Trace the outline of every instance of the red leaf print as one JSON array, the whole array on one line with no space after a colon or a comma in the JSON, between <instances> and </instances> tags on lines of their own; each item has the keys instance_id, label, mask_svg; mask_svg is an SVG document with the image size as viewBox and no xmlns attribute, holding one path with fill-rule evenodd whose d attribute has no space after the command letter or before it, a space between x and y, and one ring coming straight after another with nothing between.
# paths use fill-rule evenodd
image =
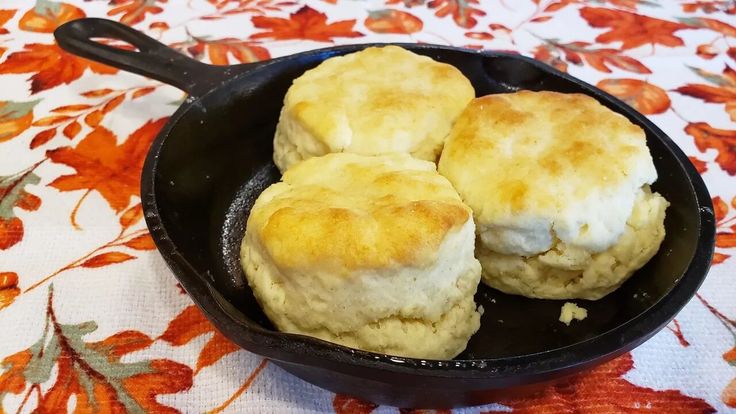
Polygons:
<instances>
[{"instance_id":1,"label":"red leaf print","mask_svg":"<svg viewBox=\"0 0 736 414\"><path fill-rule=\"evenodd\" d=\"M112 74L117 73L117 69L74 56L65 52L55 44L48 45L44 44L33 43L25 45L24 50L10 54L8 58L0 65L0 74L35 73L30 77L31 83L31 92L35 93L55 87L62 84L67 84L81 77L87 68L97 74Z\"/></svg>"},{"instance_id":2,"label":"red leaf print","mask_svg":"<svg viewBox=\"0 0 736 414\"><path fill-rule=\"evenodd\" d=\"M677 19L682 23L697 28L705 28L720 33L724 35L733 37L736 36L736 27L730 25L724 22L714 19L702 17L689 17L687 18L681 18Z\"/></svg>"},{"instance_id":3,"label":"red leaf print","mask_svg":"<svg viewBox=\"0 0 736 414\"><path fill-rule=\"evenodd\" d=\"M31 126L33 119L33 109L39 101L22 102L6 101L0 101L0 143L9 140L19 135L25 131Z\"/></svg>"},{"instance_id":4,"label":"red leaf print","mask_svg":"<svg viewBox=\"0 0 736 414\"><path fill-rule=\"evenodd\" d=\"M693 97L711 103L720 103L725 104L725 109L732 121L736 121L736 72L727 65L721 74L713 73L698 69L693 69L696 73L713 85L701 84L688 84L674 90L684 95Z\"/></svg>"},{"instance_id":5,"label":"red leaf print","mask_svg":"<svg viewBox=\"0 0 736 414\"><path fill-rule=\"evenodd\" d=\"M21 18L19 22L19 28L26 31L46 33L52 33L58 26L69 21L86 17L84 11L70 4L53 2L48 0L37 0L35 7L27 11Z\"/></svg>"},{"instance_id":6,"label":"red leaf print","mask_svg":"<svg viewBox=\"0 0 736 414\"><path fill-rule=\"evenodd\" d=\"M308 6L304 6L290 16L290 18L283 18L260 16L252 16L252 23L257 28L268 30L250 36L255 39L262 38L269 38L277 40L299 39L331 42L333 37L359 37L363 35L353 30L355 20L344 20L328 24L326 15Z\"/></svg>"},{"instance_id":7,"label":"red leaf print","mask_svg":"<svg viewBox=\"0 0 736 414\"><path fill-rule=\"evenodd\" d=\"M94 268L106 266L111 264L120 263L136 258L135 257L124 253L118 252L107 252L95 256L85 261L81 265L81 267L90 268Z\"/></svg>"},{"instance_id":8,"label":"red leaf print","mask_svg":"<svg viewBox=\"0 0 736 414\"><path fill-rule=\"evenodd\" d=\"M596 37L595 41L603 43L622 41L622 49L630 49L649 44L659 44L672 47L680 46L684 44L682 39L674 35L675 31L688 28L687 25L649 17L625 11L601 8L583 7L580 11L581 16L594 28L609 28L610 30Z\"/></svg>"},{"instance_id":9,"label":"red leaf print","mask_svg":"<svg viewBox=\"0 0 736 414\"><path fill-rule=\"evenodd\" d=\"M155 3L166 3L168 0L110 0L110 4L115 6L117 6L108 11L107 16L113 16L121 14L120 21L121 22L128 25L134 25L144 20L146 14L157 14L162 12L163 10L160 6L156 6Z\"/></svg>"},{"instance_id":10,"label":"red leaf print","mask_svg":"<svg viewBox=\"0 0 736 414\"><path fill-rule=\"evenodd\" d=\"M407 12L389 9L378 10L370 11L368 17L364 23L368 29L376 33L384 33L407 34L415 33L421 31L423 26L422 20Z\"/></svg>"},{"instance_id":11,"label":"red leaf print","mask_svg":"<svg viewBox=\"0 0 736 414\"><path fill-rule=\"evenodd\" d=\"M18 275L14 272L0 272L0 310L12 304L16 297L20 294L20 290L17 285L18 283ZM0 394L2 394L2 387L0 384Z\"/></svg>"},{"instance_id":12,"label":"red leaf print","mask_svg":"<svg viewBox=\"0 0 736 414\"><path fill-rule=\"evenodd\" d=\"M688 157L690 161L694 166L698 172L698 173L702 174L706 172L708 167L707 168L707 163L704 161L700 160L693 156L688 156Z\"/></svg>"},{"instance_id":13,"label":"red leaf print","mask_svg":"<svg viewBox=\"0 0 736 414\"><path fill-rule=\"evenodd\" d=\"M686 126L685 132L693 137L696 146L700 151L704 152L708 149L715 149L719 152L714 161L725 171L732 176L736 174L736 131L713 128L709 124L702 122L691 123Z\"/></svg>"},{"instance_id":14,"label":"red leaf print","mask_svg":"<svg viewBox=\"0 0 736 414\"><path fill-rule=\"evenodd\" d=\"M155 249L155 245L153 240L149 234L143 234L145 235L138 236L124 243L124 245L130 248L137 250L151 250Z\"/></svg>"},{"instance_id":15,"label":"red leaf print","mask_svg":"<svg viewBox=\"0 0 736 414\"><path fill-rule=\"evenodd\" d=\"M197 371L216 362L224 356L240 349L237 345L231 343L212 325L195 305L191 305L185 309L170 322L165 332L161 335L161 339L175 346L180 346L188 343L195 338L205 334L214 333L202 349L198 358L196 370Z\"/></svg>"},{"instance_id":16,"label":"red leaf print","mask_svg":"<svg viewBox=\"0 0 736 414\"><path fill-rule=\"evenodd\" d=\"M446 16L452 14L454 22L459 26L466 29L474 27L477 23L475 16L483 16L487 15L484 11L470 6L472 4L479 4L479 0L431 0L428 4L428 8L437 9L435 15L441 18Z\"/></svg>"},{"instance_id":17,"label":"red leaf print","mask_svg":"<svg viewBox=\"0 0 736 414\"><path fill-rule=\"evenodd\" d=\"M139 195L140 173L148 147L167 119L163 118L156 121L149 121L130 135L124 143L117 145L115 134L103 127L98 127L81 140L76 148L64 147L48 151L47 154L53 162L65 164L75 169L76 174L60 176L49 185L61 191L90 190L98 191L115 212L120 212L129 205L131 197Z\"/></svg>"},{"instance_id":18,"label":"red leaf print","mask_svg":"<svg viewBox=\"0 0 736 414\"><path fill-rule=\"evenodd\" d=\"M17 10L2 9L1 11L0 9L0 35L4 34L8 34L9 32L6 28L2 27L16 14Z\"/></svg>"},{"instance_id":19,"label":"red leaf print","mask_svg":"<svg viewBox=\"0 0 736 414\"><path fill-rule=\"evenodd\" d=\"M659 87L648 82L635 79L607 79L599 82L596 86L603 90L619 98L643 114L650 115L663 113L669 109L671 102L666 92Z\"/></svg>"},{"instance_id":20,"label":"red leaf print","mask_svg":"<svg viewBox=\"0 0 736 414\"><path fill-rule=\"evenodd\" d=\"M680 391L670 390L661 391L636 385L621 377L633 368L633 360L629 353L581 374L575 375L563 382L549 387L533 396L517 398L501 399L498 403L512 408L514 414L548 413L577 413L581 414L635 412L678 414L696 414L712 413L716 411L703 400L683 395Z\"/></svg>"},{"instance_id":21,"label":"red leaf print","mask_svg":"<svg viewBox=\"0 0 736 414\"><path fill-rule=\"evenodd\" d=\"M0 176L0 250L6 250L18 243L22 239L24 232L23 222L15 215L14 209L19 208L28 211L36 211L40 206L41 202L39 198L25 190L26 185L38 184L40 178L32 172L39 163L30 168L17 174L9 176Z\"/></svg>"},{"instance_id":22,"label":"red leaf print","mask_svg":"<svg viewBox=\"0 0 736 414\"><path fill-rule=\"evenodd\" d=\"M726 52L729 57L734 60L736 60L736 47L729 47Z\"/></svg>"},{"instance_id":23,"label":"red leaf print","mask_svg":"<svg viewBox=\"0 0 736 414\"><path fill-rule=\"evenodd\" d=\"M370 414L377 406L377 405L367 402L342 394L336 394L333 400L333 408L336 414Z\"/></svg>"}]
</instances>

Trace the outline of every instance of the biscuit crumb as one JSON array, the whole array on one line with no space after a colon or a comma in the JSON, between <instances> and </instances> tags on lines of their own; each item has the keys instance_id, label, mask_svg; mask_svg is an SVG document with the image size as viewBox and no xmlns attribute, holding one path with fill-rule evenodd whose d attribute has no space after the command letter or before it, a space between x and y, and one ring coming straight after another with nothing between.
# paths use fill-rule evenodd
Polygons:
<instances>
[{"instance_id":1,"label":"biscuit crumb","mask_svg":"<svg viewBox=\"0 0 736 414\"><path fill-rule=\"evenodd\" d=\"M573 319L583 321L587 316L587 310L584 308L578 306L574 303L570 302L566 302L562 307L559 319L560 322L565 323L568 327Z\"/></svg>"}]
</instances>

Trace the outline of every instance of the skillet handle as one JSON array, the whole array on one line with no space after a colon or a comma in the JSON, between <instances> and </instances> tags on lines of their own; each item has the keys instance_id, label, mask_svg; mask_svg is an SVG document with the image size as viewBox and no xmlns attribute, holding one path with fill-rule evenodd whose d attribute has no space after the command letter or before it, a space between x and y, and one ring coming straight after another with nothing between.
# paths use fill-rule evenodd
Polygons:
<instances>
[{"instance_id":1,"label":"skillet handle","mask_svg":"<svg viewBox=\"0 0 736 414\"><path fill-rule=\"evenodd\" d=\"M58 27L54 33L57 42L61 48L75 55L130 72L146 76L174 86L194 96L200 96L229 77L231 71L228 67L209 65L190 58L146 35L125 25L109 19L93 18L83 18L68 22ZM93 38L106 38L124 41L136 47L137 51L125 50L97 42Z\"/></svg>"}]
</instances>

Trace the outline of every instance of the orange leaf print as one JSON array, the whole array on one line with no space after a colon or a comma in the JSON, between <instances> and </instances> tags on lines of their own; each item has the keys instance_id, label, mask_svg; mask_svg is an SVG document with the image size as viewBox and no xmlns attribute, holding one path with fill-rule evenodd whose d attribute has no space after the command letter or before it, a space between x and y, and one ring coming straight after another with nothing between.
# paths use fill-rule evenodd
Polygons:
<instances>
[{"instance_id":1,"label":"orange leaf print","mask_svg":"<svg viewBox=\"0 0 736 414\"><path fill-rule=\"evenodd\" d=\"M722 401L728 406L732 408L736 408L736 379L734 379L726 386L721 395Z\"/></svg>"},{"instance_id":2,"label":"orange leaf print","mask_svg":"<svg viewBox=\"0 0 736 414\"><path fill-rule=\"evenodd\" d=\"M143 218L143 212L141 203L137 203L124 212L121 216L119 220L120 224L123 228L127 228L135 224Z\"/></svg>"},{"instance_id":3,"label":"orange leaf print","mask_svg":"<svg viewBox=\"0 0 736 414\"><path fill-rule=\"evenodd\" d=\"M66 105L55 108L51 110L51 112L58 113L77 113L91 108L93 106L86 104L75 104L71 105Z\"/></svg>"},{"instance_id":4,"label":"orange leaf print","mask_svg":"<svg viewBox=\"0 0 736 414\"><path fill-rule=\"evenodd\" d=\"M227 65L234 63L250 63L270 59L270 54L268 50L251 42L246 42L235 39L227 38L218 40L201 42L201 45L205 46L211 63L217 65ZM233 57L234 61L231 63L229 56Z\"/></svg>"},{"instance_id":5,"label":"orange leaf print","mask_svg":"<svg viewBox=\"0 0 736 414\"><path fill-rule=\"evenodd\" d=\"M145 87L137 90L132 94L132 99L136 99L151 93L155 91L156 87Z\"/></svg>"},{"instance_id":6,"label":"orange leaf print","mask_svg":"<svg viewBox=\"0 0 736 414\"><path fill-rule=\"evenodd\" d=\"M168 118L163 118L156 121L149 121L130 135L124 143L117 145L115 134L103 127L97 127L78 143L77 148L65 147L47 151L47 155L53 162L68 165L76 170L75 174L61 176L48 185L61 191L92 190L99 192L113 210L119 213L129 205L131 197L139 195L140 173L148 147Z\"/></svg>"},{"instance_id":7,"label":"orange leaf print","mask_svg":"<svg viewBox=\"0 0 736 414\"><path fill-rule=\"evenodd\" d=\"M714 19L702 17L689 17L687 18L679 18L678 20L682 23L695 28L705 28L722 34L726 36L736 37L736 27L733 26L721 21Z\"/></svg>"},{"instance_id":8,"label":"orange leaf print","mask_svg":"<svg viewBox=\"0 0 736 414\"><path fill-rule=\"evenodd\" d=\"M40 207L41 201L38 197L26 191L25 186L37 184L41 180L33 171L40 163L37 164L26 170L14 175L8 176L0 176L0 250L6 250L18 243L22 239L24 232L24 227L22 222L19 218L15 216L15 208L22 209L28 211L35 211Z\"/></svg>"},{"instance_id":9,"label":"orange leaf print","mask_svg":"<svg viewBox=\"0 0 736 414\"><path fill-rule=\"evenodd\" d=\"M160 6L156 6L155 3L166 3L168 0L110 0L110 4L116 6L106 13L109 16L113 16L121 14L120 22L129 25L134 25L144 20L146 14L160 14L163 10Z\"/></svg>"},{"instance_id":10,"label":"orange leaf print","mask_svg":"<svg viewBox=\"0 0 736 414\"><path fill-rule=\"evenodd\" d=\"M6 28L2 27L16 14L17 10L13 10L4 9L0 10L0 35L9 33L9 32Z\"/></svg>"},{"instance_id":11,"label":"orange leaf print","mask_svg":"<svg viewBox=\"0 0 736 414\"><path fill-rule=\"evenodd\" d=\"M336 414L369 414L377 408L377 405L367 402L342 394L336 394L332 404Z\"/></svg>"},{"instance_id":12,"label":"orange leaf print","mask_svg":"<svg viewBox=\"0 0 736 414\"><path fill-rule=\"evenodd\" d=\"M0 65L0 74L10 74L35 73L30 77L31 83L31 92L35 93L55 87L63 84L67 84L81 77L87 69L99 74L112 74L117 73L117 69L77 57L64 51L55 44L50 45L34 43L25 45L24 50L10 54L8 58Z\"/></svg>"},{"instance_id":13,"label":"orange leaf print","mask_svg":"<svg viewBox=\"0 0 736 414\"><path fill-rule=\"evenodd\" d=\"M179 413L174 409L156 401L158 395L185 391L192 386L192 372L189 367L173 361L157 359L128 363L121 362L121 357L131 352L149 347L153 341L146 335L136 331L122 331L98 342L86 342L83 337L97 330L97 324L91 321L78 324L61 324L53 308L53 290L49 289L45 331L40 340L28 349L31 356L24 372L23 387L26 381L31 383L29 394L35 388L39 398L28 400L37 403L35 410L29 407L29 411L43 413L73 412L78 413L119 413L136 412ZM54 367L57 371L53 380L50 374ZM51 383L49 387L40 385Z\"/></svg>"},{"instance_id":14,"label":"orange leaf print","mask_svg":"<svg viewBox=\"0 0 736 414\"><path fill-rule=\"evenodd\" d=\"M727 216L729 208L727 203L719 196L717 196L712 199L712 201L714 208L714 213L716 220L716 222L720 222Z\"/></svg>"},{"instance_id":15,"label":"orange leaf print","mask_svg":"<svg viewBox=\"0 0 736 414\"><path fill-rule=\"evenodd\" d=\"M435 15L441 18L451 14L455 23L462 28L468 29L474 27L477 23L475 16L484 16L487 14L482 10L469 5L474 4L479 5L479 0L431 0L428 4L428 8L437 9Z\"/></svg>"},{"instance_id":16,"label":"orange leaf print","mask_svg":"<svg viewBox=\"0 0 736 414\"><path fill-rule=\"evenodd\" d=\"M727 64L721 74L714 73L698 69L691 68L696 73L711 84L689 84L679 87L675 91L684 95L693 97L711 103L720 103L725 104L724 110L729 114L732 121L736 121L736 72L730 67Z\"/></svg>"},{"instance_id":17,"label":"orange leaf print","mask_svg":"<svg viewBox=\"0 0 736 414\"><path fill-rule=\"evenodd\" d=\"M37 120L33 122L32 126L50 126L58 124L68 120L72 118L71 116L63 115L53 115L51 116L45 117Z\"/></svg>"},{"instance_id":18,"label":"orange leaf print","mask_svg":"<svg viewBox=\"0 0 736 414\"><path fill-rule=\"evenodd\" d=\"M343 20L327 24L327 15L305 5L296 12L291 14L289 18L283 18L260 16L255 16L251 19L254 26L260 29L267 29L267 31L258 33L251 36L253 39L268 38L277 40L300 39L327 42L331 42L333 37L359 37L363 35L353 30L356 20Z\"/></svg>"},{"instance_id":19,"label":"orange leaf print","mask_svg":"<svg viewBox=\"0 0 736 414\"><path fill-rule=\"evenodd\" d=\"M0 101L0 142L4 142L18 136L30 127L33 119L33 109L39 100L24 102Z\"/></svg>"},{"instance_id":20,"label":"orange leaf print","mask_svg":"<svg viewBox=\"0 0 736 414\"><path fill-rule=\"evenodd\" d=\"M14 272L0 272L0 310L10 305L20 293L20 290L17 285L18 283L18 275ZM0 394L2 391L0 387Z\"/></svg>"},{"instance_id":21,"label":"orange leaf print","mask_svg":"<svg viewBox=\"0 0 736 414\"><path fill-rule=\"evenodd\" d=\"M57 133L57 128L51 128L42 131L36 134L31 141L29 145L29 149L34 149L40 146L45 144L55 137Z\"/></svg>"},{"instance_id":22,"label":"orange leaf print","mask_svg":"<svg viewBox=\"0 0 736 414\"><path fill-rule=\"evenodd\" d=\"M635 79L607 79L599 82L596 86L622 100L641 113L647 115L659 114L668 110L671 104L671 102L666 92L659 87L648 82Z\"/></svg>"},{"instance_id":23,"label":"orange leaf print","mask_svg":"<svg viewBox=\"0 0 736 414\"><path fill-rule=\"evenodd\" d=\"M134 352L148 347L154 342L151 338L141 332L129 330L117 333L101 341L89 344L89 347L94 349L104 354L108 355L108 360L113 361L118 360L128 353Z\"/></svg>"},{"instance_id":24,"label":"orange leaf print","mask_svg":"<svg viewBox=\"0 0 736 414\"><path fill-rule=\"evenodd\" d=\"M60 25L72 20L87 17L83 10L70 4L54 2L47 0L37 0L35 7L27 11L21 18L19 22L19 29L27 31L45 33L51 33Z\"/></svg>"},{"instance_id":25,"label":"orange leaf print","mask_svg":"<svg viewBox=\"0 0 736 414\"><path fill-rule=\"evenodd\" d=\"M649 17L625 11L591 7L583 7L580 11L580 15L594 28L609 28L610 30L597 36L595 40L602 43L608 43L622 41L622 49L630 49L649 44L659 44L671 47L681 46L684 44L682 39L674 35L675 31L688 28L687 25Z\"/></svg>"},{"instance_id":26,"label":"orange leaf print","mask_svg":"<svg viewBox=\"0 0 736 414\"><path fill-rule=\"evenodd\" d=\"M227 339L220 333L216 331L214 336L206 343L199 355L194 372L197 373L202 369L211 365L218 361L223 357L233 352L238 351L240 347Z\"/></svg>"},{"instance_id":27,"label":"orange leaf print","mask_svg":"<svg viewBox=\"0 0 736 414\"><path fill-rule=\"evenodd\" d=\"M11 355L3 359L0 363L0 367L4 371L0 377L0 396L6 393L15 394L20 394L26 387L26 381L24 372L33 355L29 350L24 350Z\"/></svg>"},{"instance_id":28,"label":"orange leaf print","mask_svg":"<svg viewBox=\"0 0 736 414\"><path fill-rule=\"evenodd\" d=\"M576 413L581 414L639 412L670 414L696 414L715 413L714 409L702 399L690 397L674 390L661 391L636 385L621 377L633 368L633 360L630 354L626 354L584 373L575 375L536 394L528 397L501 399L498 403L512 408L514 414L549 413Z\"/></svg>"},{"instance_id":29,"label":"orange leaf print","mask_svg":"<svg viewBox=\"0 0 736 414\"><path fill-rule=\"evenodd\" d=\"M370 11L368 17L364 23L368 29L376 33L384 33L407 34L415 33L421 31L423 26L422 20L407 12L389 9L378 10Z\"/></svg>"},{"instance_id":30,"label":"orange leaf print","mask_svg":"<svg viewBox=\"0 0 736 414\"><path fill-rule=\"evenodd\" d=\"M155 249L155 245L153 240L149 234L143 234L145 235L138 236L124 243L125 246L136 250L151 250Z\"/></svg>"},{"instance_id":31,"label":"orange leaf print","mask_svg":"<svg viewBox=\"0 0 736 414\"><path fill-rule=\"evenodd\" d=\"M706 172L708 167L707 168L707 163L704 161L700 160L693 156L688 156L688 157L690 161L694 166L700 175Z\"/></svg>"},{"instance_id":32,"label":"orange leaf print","mask_svg":"<svg viewBox=\"0 0 736 414\"><path fill-rule=\"evenodd\" d=\"M112 89L107 88L103 88L103 89L92 90L81 93L82 96L92 98L105 96L115 91Z\"/></svg>"},{"instance_id":33,"label":"orange leaf print","mask_svg":"<svg viewBox=\"0 0 736 414\"><path fill-rule=\"evenodd\" d=\"M716 252L713 256L712 263L714 265L720 264L724 262L726 259L730 258L730 255L725 254Z\"/></svg>"},{"instance_id":34,"label":"orange leaf print","mask_svg":"<svg viewBox=\"0 0 736 414\"><path fill-rule=\"evenodd\" d=\"M736 175L736 131L713 128L709 124L702 122L688 124L685 128L685 132L693 137L696 146L700 151L704 152L708 149L715 149L719 152L714 161L731 176Z\"/></svg>"},{"instance_id":35,"label":"orange leaf print","mask_svg":"<svg viewBox=\"0 0 736 414\"><path fill-rule=\"evenodd\" d=\"M623 55L619 50L607 48L599 49L590 48L590 44L586 42L576 42L563 44L551 39L543 39L547 43L538 47L535 51L535 57L556 67L562 66L559 62L563 63L561 57L570 62L576 65L580 65L585 62L595 69L602 72L611 73L610 67L614 67L636 73L652 73L650 69L637 60L631 57Z\"/></svg>"},{"instance_id":36,"label":"orange leaf print","mask_svg":"<svg viewBox=\"0 0 736 414\"><path fill-rule=\"evenodd\" d=\"M712 59L717 56L719 52L717 48L716 48L710 44L700 44L696 49L696 54L700 57L704 59L708 60Z\"/></svg>"},{"instance_id":37,"label":"orange leaf print","mask_svg":"<svg viewBox=\"0 0 736 414\"><path fill-rule=\"evenodd\" d=\"M80 266L87 268L94 268L106 266L111 264L120 263L136 258L132 256L125 253L117 252L107 252L95 256L83 262Z\"/></svg>"},{"instance_id":38,"label":"orange leaf print","mask_svg":"<svg viewBox=\"0 0 736 414\"><path fill-rule=\"evenodd\" d=\"M63 133L67 138L72 139L81 131L81 126L79 122L75 120L74 121L70 123L63 129Z\"/></svg>"},{"instance_id":39,"label":"orange leaf print","mask_svg":"<svg viewBox=\"0 0 736 414\"><path fill-rule=\"evenodd\" d=\"M170 322L165 332L159 338L175 346L180 346L188 343L195 338L205 334L214 333L205 345L199 355L196 368L197 371L216 362L224 356L240 349L238 346L228 341L209 321L195 305L191 305L185 309Z\"/></svg>"}]
</instances>

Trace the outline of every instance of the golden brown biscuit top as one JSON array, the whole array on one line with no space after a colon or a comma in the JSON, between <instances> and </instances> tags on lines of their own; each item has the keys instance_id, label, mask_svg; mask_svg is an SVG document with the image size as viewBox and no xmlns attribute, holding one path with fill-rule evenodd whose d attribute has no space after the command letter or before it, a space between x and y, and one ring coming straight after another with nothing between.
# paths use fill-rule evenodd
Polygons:
<instances>
[{"instance_id":1,"label":"golden brown biscuit top","mask_svg":"<svg viewBox=\"0 0 736 414\"><path fill-rule=\"evenodd\" d=\"M440 162L440 171L454 183L464 195L463 188L471 188L485 214L502 213L532 212L556 209L563 205L584 197L592 191L609 187L613 188L634 177L637 163L651 162L643 130L586 95L543 92L520 91L512 94L489 95L473 100L459 117L446 143ZM466 202L475 207L466 197Z\"/></svg>"},{"instance_id":2,"label":"golden brown biscuit top","mask_svg":"<svg viewBox=\"0 0 736 414\"><path fill-rule=\"evenodd\" d=\"M258 198L249 218L247 231L254 231L277 267L305 270L314 267L329 269L337 274L349 274L354 270L367 270L401 266L421 267L432 263L441 244L447 235L463 226L470 218L471 213L446 179L437 173L432 163L414 159L402 153L375 157L338 153L310 159L294 166L285 173L281 182L271 186Z\"/></svg>"},{"instance_id":3,"label":"golden brown biscuit top","mask_svg":"<svg viewBox=\"0 0 736 414\"><path fill-rule=\"evenodd\" d=\"M359 52L328 59L296 79L285 97L284 108L308 131L332 152L349 148L354 152L365 154L411 151L438 127L437 122L442 121L448 126L451 122L474 95L474 90L468 79L455 67L411 52L397 46L369 47Z\"/></svg>"}]
</instances>

